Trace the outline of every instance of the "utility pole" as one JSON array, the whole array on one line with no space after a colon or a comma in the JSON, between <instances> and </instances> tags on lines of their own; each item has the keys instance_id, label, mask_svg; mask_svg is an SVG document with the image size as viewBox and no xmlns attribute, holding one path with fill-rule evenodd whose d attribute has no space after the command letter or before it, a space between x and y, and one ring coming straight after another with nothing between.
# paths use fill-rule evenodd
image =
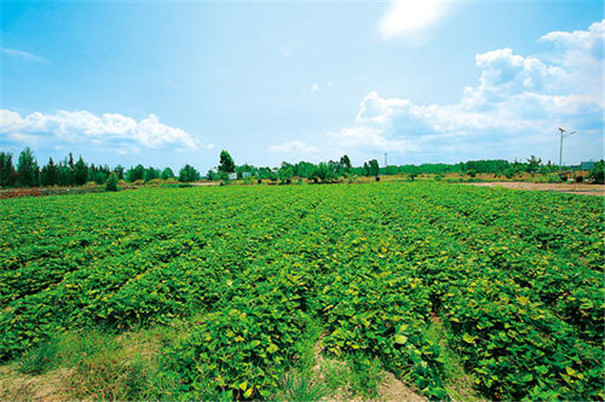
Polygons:
<instances>
[{"instance_id":1,"label":"utility pole","mask_svg":"<svg viewBox=\"0 0 605 402\"><path fill-rule=\"evenodd\" d=\"M561 174L562 168L562 157L563 139L577 132L575 131L565 134L566 130L562 128L559 128L560 134L560 148L559 167L559 174Z\"/></svg>"},{"instance_id":2,"label":"utility pole","mask_svg":"<svg viewBox=\"0 0 605 402\"><path fill-rule=\"evenodd\" d=\"M387 154L386 151L384 155L385 159L385 168L388 166L387 161Z\"/></svg>"}]
</instances>

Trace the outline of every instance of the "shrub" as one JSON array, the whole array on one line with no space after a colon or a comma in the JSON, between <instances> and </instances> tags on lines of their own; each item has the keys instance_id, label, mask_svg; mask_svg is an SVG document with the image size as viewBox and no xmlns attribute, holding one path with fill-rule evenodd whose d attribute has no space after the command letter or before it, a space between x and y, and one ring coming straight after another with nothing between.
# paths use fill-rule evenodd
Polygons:
<instances>
[{"instance_id":1,"label":"shrub","mask_svg":"<svg viewBox=\"0 0 605 402\"><path fill-rule=\"evenodd\" d=\"M106 191L117 191L119 190L118 183L118 178L115 172L114 172L112 173L111 173L107 180L105 184L105 187Z\"/></svg>"},{"instance_id":2,"label":"shrub","mask_svg":"<svg viewBox=\"0 0 605 402\"><path fill-rule=\"evenodd\" d=\"M605 181L605 164L604 160L602 160L596 163L595 163L594 167L591 172L590 171L589 177L593 182L599 184L603 184Z\"/></svg>"}]
</instances>

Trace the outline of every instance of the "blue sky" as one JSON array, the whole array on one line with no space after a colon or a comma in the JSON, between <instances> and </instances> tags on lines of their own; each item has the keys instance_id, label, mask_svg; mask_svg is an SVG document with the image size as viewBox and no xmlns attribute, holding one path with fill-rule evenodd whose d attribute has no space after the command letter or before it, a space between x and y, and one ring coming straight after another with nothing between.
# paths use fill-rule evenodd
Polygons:
<instances>
[{"instance_id":1,"label":"blue sky","mask_svg":"<svg viewBox=\"0 0 605 402\"><path fill-rule=\"evenodd\" d=\"M39 161L63 159L70 150L94 163L180 167L188 162L203 171L217 165L220 149L228 149L237 163L275 166L284 161L339 159L346 152L356 166L387 153L391 164L458 161L489 158L524 159L533 154L545 160L558 160L558 126L579 131L565 141L564 161L570 163L603 158L603 4L599 1L493 1L442 2L429 0L386 2L195 2L0 2L1 61L0 96L1 149L17 155L24 146L32 146Z\"/></svg>"}]
</instances>

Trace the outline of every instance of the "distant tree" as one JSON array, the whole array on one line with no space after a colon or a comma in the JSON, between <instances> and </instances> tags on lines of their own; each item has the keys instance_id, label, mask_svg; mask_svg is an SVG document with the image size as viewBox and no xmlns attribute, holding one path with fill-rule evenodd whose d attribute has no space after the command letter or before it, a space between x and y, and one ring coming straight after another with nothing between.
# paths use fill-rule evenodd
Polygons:
<instances>
[{"instance_id":1,"label":"distant tree","mask_svg":"<svg viewBox=\"0 0 605 402\"><path fill-rule=\"evenodd\" d=\"M131 183L138 180L144 180L145 170L144 166L140 164L135 167L133 168L134 167L129 168L127 172L126 173L126 181L130 182Z\"/></svg>"},{"instance_id":2,"label":"distant tree","mask_svg":"<svg viewBox=\"0 0 605 402\"><path fill-rule=\"evenodd\" d=\"M316 167L315 165L309 162L306 162L302 161L295 165L294 166L294 176L296 176L308 179L308 178L312 178L314 172Z\"/></svg>"},{"instance_id":3,"label":"distant tree","mask_svg":"<svg viewBox=\"0 0 605 402\"><path fill-rule=\"evenodd\" d=\"M39 183L39 167L35 158L30 148L26 147L21 153L18 160L17 170L19 181L20 186L29 187L37 186Z\"/></svg>"},{"instance_id":4,"label":"distant tree","mask_svg":"<svg viewBox=\"0 0 605 402\"><path fill-rule=\"evenodd\" d=\"M162 171L160 178L164 180L173 179L175 176L171 168L169 166Z\"/></svg>"},{"instance_id":5,"label":"distant tree","mask_svg":"<svg viewBox=\"0 0 605 402\"><path fill-rule=\"evenodd\" d=\"M363 168L363 172L364 176L368 176L367 177L371 176L371 172L370 165L366 162L364 162Z\"/></svg>"},{"instance_id":6,"label":"distant tree","mask_svg":"<svg viewBox=\"0 0 605 402\"><path fill-rule=\"evenodd\" d=\"M418 169L416 168L412 169L410 169L406 174L408 178L410 181L414 181L415 179L418 175Z\"/></svg>"},{"instance_id":7,"label":"distant tree","mask_svg":"<svg viewBox=\"0 0 605 402\"><path fill-rule=\"evenodd\" d=\"M379 164L377 160L375 159L373 159L368 162L370 176L378 176L379 174Z\"/></svg>"},{"instance_id":8,"label":"distant tree","mask_svg":"<svg viewBox=\"0 0 605 402\"><path fill-rule=\"evenodd\" d=\"M346 154L340 158L340 164L345 172L349 173L352 167L351 162L349 157Z\"/></svg>"},{"instance_id":9,"label":"distant tree","mask_svg":"<svg viewBox=\"0 0 605 402\"><path fill-rule=\"evenodd\" d=\"M114 170L119 180L123 180L124 178L124 172L125 170L123 166L119 165L117 165Z\"/></svg>"},{"instance_id":10,"label":"distant tree","mask_svg":"<svg viewBox=\"0 0 605 402\"><path fill-rule=\"evenodd\" d=\"M337 178L336 171L328 164L324 162L320 162L316 167L315 171L313 175L314 177L322 181L322 182L326 182L331 181Z\"/></svg>"},{"instance_id":11,"label":"distant tree","mask_svg":"<svg viewBox=\"0 0 605 402\"><path fill-rule=\"evenodd\" d=\"M198 171L193 167L187 164L180 170L179 175L179 181L182 182L191 182L196 181L200 179L200 175Z\"/></svg>"},{"instance_id":12,"label":"distant tree","mask_svg":"<svg viewBox=\"0 0 605 402\"><path fill-rule=\"evenodd\" d=\"M150 166L146 170L145 168L144 177L144 181L148 182L155 179L160 178L160 174L159 170L154 168Z\"/></svg>"},{"instance_id":13,"label":"distant tree","mask_svg":"<svg viewBox=\"0 0 605 402\"><path fill-rule=\"evenodd\" d=\"M0 152L0 187L9 187L15 185L15 180L17 176L12 160L12 154L3 152Z\"/></svg>"},{"instance_id":14,"label":"distant tree","mask_svg":"<svg viewBox=\"0 0 605 402\"><path fill-rule=\"evenodd\" d=\"M218 180L218 175L214 170L210 169L205 176L206 180L210 181L214 181Z\"/></svg>"},{"instance_id":15,"label":"distant tree","mask_svg":"<svg viewBox=\"0 0 605 402\"><path fill-rule=\"evenodd\" d=\"M533 174L534 174L538 171L540 167L542 162L541 158L537 158L533 155L531 155L530 159L527 160L527 172Z\"/></svg>"},{"instance_id":16,"label":"distant tree","mask_svg":"<svg viewBox=\"0 0 605 402\"><path fill-rule=\"evenodd\" d=\"M605 181L605 161L603 160L599 160L601 161L596 162L592 170L589 174L589 178L595 183L599 184L603 184Z\"/></svg>"},{"instance_id":17,"label":"distant tree","mask_svg":"<svg viewBox=\"0 0 605 402\"><path fill-rule=\"evenodd\" d=\"M282 163L282 167L279 169L278 174L279 179L281 184L285 184L290 183L293 176L293 165L286 163Z\"/></svg>"},{"instance_id":18,"label":"distant tree","mask_svg":"<svg viewBox=\"0 0 605 402\"><path fill-rule=\"evenodd\" d=\"M119 190L118 183L119 180L117 174L113 171L108 177L105 186L106 191L114 191L114 192Z\"/></svg>"},{"instance_id":19,"label":"distant tree","mask_svg":"<svg viewBox=\"0 0 605 402\"><path fill-rule=\"evenodd\" d=\"M59 184L59 171L58 167L54 163L54 162L51 156L48 163L42 168L40 176L40 181L42 186L51 186Z\"/></svg>"},{"instance_id":20,"label":"distant tree","mask_svg":"<svg viewBox=\"0 0 605 402\"><path fill-rule=\"evenodd\" d=\"M244 164L242 165L236 166L235 171L237 174L238 179L239 179L243 178L243 174L245 173L249 173L254 176L258 175L258 169L257 169L253 166L248 164Z\"/></svg>"},{"instance_id":21,"label":"distant tree","mask_svg":"<svg viewBox=\"0 0 605 402\"><path fill-rule=\"evenodd\" d=\"M219 164L218 168L219 172L226 173L231 173L235 172L235 164L232 158L229 153L225 150L222 150L220 154L219 160Z\"/></svg>"},{"instance_id":22,"label":"distant tree","mask_svg":"<svg viewBox=\"0 0 605 402\"><path fill-rule=\"evenodd\" d=\"M69 186L74 185L74 173L75 165L73 161L73 155L70 153L68 157L58 164L59 176L59 185L65 186Z\"/></svg>"},{"instance_id":23,"label":"distant tree","mask_svg":"<svg viewBox=\"0 0 605 402\"><path fill-rule=\"evenodd\" d=\"M343 171L342 165L338 162L331 160L328 161L328 167L329 165L331 171L338 177L342 175Z\"/></svg>"},{"instance_id":24,"label":"distant tree","mask_svg":"<svg viewBox=\"0 0 605 402\"><path fill-rule=\"evenodd\" d=\"M88 167L81 156L80 156L74 167L74 184L78 185L82 185L86 183L88 178Z\"/></svg>"}]
</instances>

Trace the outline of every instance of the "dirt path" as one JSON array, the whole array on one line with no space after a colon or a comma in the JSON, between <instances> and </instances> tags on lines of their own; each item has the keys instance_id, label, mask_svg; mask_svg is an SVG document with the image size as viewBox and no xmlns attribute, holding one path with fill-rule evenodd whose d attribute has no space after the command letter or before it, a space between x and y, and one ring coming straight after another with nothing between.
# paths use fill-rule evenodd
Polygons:
<instances>
[{"instance_id":1,"label":"dirt path","mask_svg":"<svg viewBox=\"0 0 605 402\"><path fill-rule=\"evenodd\" d=\"M461 184L483 187L498 187L498 186L512 189L525 190L558 192L585 195L600 196L605 196L605 185L558 183L541 183L519 182L478 182L476 183L463 183Z\"/></svg>"}]
</instances>

